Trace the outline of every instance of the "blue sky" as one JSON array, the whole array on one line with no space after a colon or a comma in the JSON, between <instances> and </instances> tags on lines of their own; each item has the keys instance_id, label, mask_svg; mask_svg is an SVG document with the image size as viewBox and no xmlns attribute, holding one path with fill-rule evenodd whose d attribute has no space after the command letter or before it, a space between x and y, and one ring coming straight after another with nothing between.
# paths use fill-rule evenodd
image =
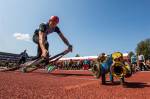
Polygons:
<instances>
[{"instance_id":1,"label":"blue sky","mask_svg":"<svg viewBox=\"0 0 150 99\"><path fill-rule=\"evenodd\" d=\"M60 22L58 25L63 33L68 39L73 46L73 52L66 56L75 56L77 53L83 56L97 55L102 52L105 52L109 54L115 51L120 51L124 53L131 51L135 51L138 42L147 38L150 38L150 0L1 0L0 7L0 51L5 52L15 53L19 53L26 48L29 55L36 55L36 45L32 42L31 38L35 29L38 28L39 24L43 22L47 22L51 15L56 15L60 17ZM58 53L67 48L63 43L56 33L48 35L48 40L50 44L50 50L49 50L52 55Z\"/></svg>"}]
</instances>

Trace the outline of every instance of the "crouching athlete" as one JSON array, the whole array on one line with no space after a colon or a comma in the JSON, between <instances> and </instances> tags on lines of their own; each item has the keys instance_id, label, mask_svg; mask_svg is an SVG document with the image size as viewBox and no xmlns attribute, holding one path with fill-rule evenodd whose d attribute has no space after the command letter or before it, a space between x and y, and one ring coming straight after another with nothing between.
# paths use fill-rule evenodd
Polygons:
<instances>
[{"instance_id":1,"label":"crouching athlete","mask_svg":"<svg viewBox=\"0 0 150 99\"><path fill-rule=\"evenodd\" d=\"M47 23L43 23L39 25L39 28L35 30L33 37L33 42L37 44L37 56L31 59L33 60L37 59L41 57L43 57L47 59L49 56L49 50L48 52L49 48L49 44L47 40L47 36L52 33L56 32L62 40L68 47L68 50L72 52L72 46L67 39L60 30L58 26L56 25L59 23L59 19L58 16L51 16L48 22Z\"/></svg>"}]
</instances>

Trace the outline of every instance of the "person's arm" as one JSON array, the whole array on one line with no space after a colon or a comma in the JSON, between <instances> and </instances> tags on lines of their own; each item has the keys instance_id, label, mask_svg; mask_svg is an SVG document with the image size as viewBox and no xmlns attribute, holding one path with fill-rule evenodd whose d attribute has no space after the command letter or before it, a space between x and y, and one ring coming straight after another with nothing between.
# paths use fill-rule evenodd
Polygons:
<instances>
[{"instance_id":1,"label":"person's arm","mask_svg":"<svg viewBox=\"0 0 150 99\"><path fill-rule=\"evenodd\" d=\"M45 47L44 45L45 37L45 33L41 31L39 31L39 44L42 51L42 56L46 57L46 55L48 52Z\"/></svg>"},{"instance_id":2,"label":"person's arm","mask_svg":"<svg viewBox=\"0 0 150 99\"><path fill-rule=\"evenodd\" d=\"M58 33L59 36L62 40L68 47L68 48L72 53L72 46L67 39L63 34L64 33L59 32L61 33Z\"/></svg>"},{"instance_id":3,"label":"person's arm","mask_svg":"<svg viewBox=\"0 0 150 99\"><path fill-rule=\"evenodd\" d=\"M57 33L62 40L68 47L68 48L72 53L72 46L67 39L63 34L57 26L55 29L55 33L56 31Z\"/></svg>"},{"instance_id":4,"label":"person's arm","mask_svg":"<svg viewBox=\"0 0 150 99\"><path fill-rule=\"evenodd\" d=\"M71 44L69 42L63 34L64 33L59 32L61 33L58 33L59 36L66 45L69 46Z\"/></svg>"}]
</instances>

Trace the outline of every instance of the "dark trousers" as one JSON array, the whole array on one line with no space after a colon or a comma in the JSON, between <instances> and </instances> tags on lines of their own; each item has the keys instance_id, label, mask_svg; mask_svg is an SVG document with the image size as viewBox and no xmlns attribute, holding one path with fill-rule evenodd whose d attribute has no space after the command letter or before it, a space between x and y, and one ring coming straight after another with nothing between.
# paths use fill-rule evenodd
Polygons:
<instances>
[{"instance_id":1,"label":"dark trousers","mask_svg":"<svg viewBox=\"0 0 150 99\"><path fill-rule=\"evenodd\" d=\"M140 61L139 66L141 71L143 70L147 70L146 69L145 65L141 62Z\"/></svg>"},{"instance_id":2,"label":"dark trousers","mask_svg":"<svg viewBox=\"0 0 150 99\"><path fill-rule=\"evenodd\" d=\"M26 62L27 58L23 57L21 57L19 61L19 64L24 64Z\"/></svg>"}]
</instances>

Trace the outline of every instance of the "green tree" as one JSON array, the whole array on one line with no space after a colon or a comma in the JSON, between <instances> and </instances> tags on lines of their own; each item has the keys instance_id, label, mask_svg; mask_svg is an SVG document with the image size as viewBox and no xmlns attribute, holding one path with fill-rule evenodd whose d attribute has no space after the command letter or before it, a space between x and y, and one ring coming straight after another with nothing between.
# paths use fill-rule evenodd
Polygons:
<instances>
[{"instance_id":1,"label":"green tree","mask_svg":"<svg viewBox=\"0 0 150 99\"><path fill-rule=\"evenodd\" d=\"M137 45L136 50L136 52L139 56L140 53L144 55L145 59L149 58L147 57L150 56L150 38L149 38L147 39L146 39L142 41L140 41Z\"/></svg>"}]
</instances>

